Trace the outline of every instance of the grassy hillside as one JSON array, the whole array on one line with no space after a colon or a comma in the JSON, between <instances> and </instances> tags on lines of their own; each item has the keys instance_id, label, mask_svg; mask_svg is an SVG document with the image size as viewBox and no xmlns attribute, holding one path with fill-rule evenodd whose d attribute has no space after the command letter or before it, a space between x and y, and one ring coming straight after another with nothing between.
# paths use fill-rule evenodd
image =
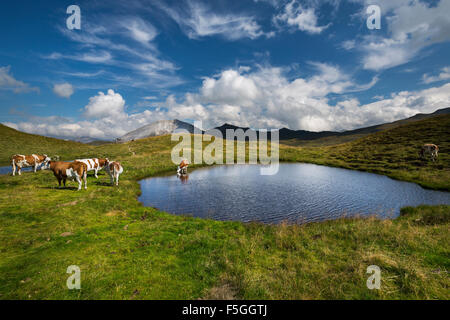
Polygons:
<instances>
[{"instance_id":1,"label":"grassy hillside","mask_svg":"<svg viewBox=\"0 0 450 320\"><path fill-rule=\"evenodd\" d=\"M383 174L401 180L411 181L428 188L450 190L450 114L419 121L389 130L376 133L349 143L323 147L309 148L285 147L280 154L283 160L292 161L309 162ZM438 145L440 149L438 161L434 162L420 159L418 155L421 146L426 143L433 143Z\"/></svg>"},{"instance_id":2,"label":"grassy hillside","mask_svg":"<svg viewBox=\"0 0 450 320\"><path fill-rule=\"evenodd\" d=\"M0 124L0 144L1 148L0 153L0 165L10 165L11 156L15 154L33 154L31 153L41 154L46 153L48 156L53 157L57 155L64 159L73 159L81 156L93 149L84 144L70 141L65 141L57 139L24 133Z\"/></svg>"},{"instance_id":3,"label":"grassy hillside","mask_svg":"<svg viewBox=\"0 0 450 320\"><path fill-rule=\"evenodd\" d=\"M175 143L170 141L170 135L120 144L109 144L96 147L74 143L74 150L67 149L67 143L56 140L48 148L60 155L66 150L67 159L76 158L76 151L88 156L105 155L122 162L125 168L119 187L108 186L109 180L102 171L98 180L89 175L87 191L75 192L75 183L69 181L69 189L59 189L51 172L25 173L20 177L0 175L0 299L182 299L191 298L344 299L449 299L450 240L448 231L450 206L403 208L402 216L394 220L362 219L344 219L300 226L248 224L236 222L223 222L172 215L142 206L136 199L140 192L137 180L175 169L170 160L170 152ZM449 190L449 116L430 119L370 136L357 141L332 147L310 148L281 147L280 158L289 161L304 161L383 173L429 186ZM438 143L442 149L438 163L417 160L417 147L425 142ZM77 264L81 269L81 291L66 289L66 268ZM366 268L374 263L382 269L381 290L368 290ZM28 150L35 148L26 135L15 136L17 144ZM10 157L3 147L4 142L11 143L15 139L9 138L0 145L1 160Z\"/></svg>"},{"instance_id":4,"label":"grassy hillside","mask_svg":"<svg viewBox=\"0 0 450 320\"><path fill-rule=\"evenodd\" d=\"M402 126L414 123L414 122L432 118L441 115L450 115L450 108L443 108L431 114L417 114L412 117L392 122L353 130L347 131L334 135L311 140L291 139L281 141L282 144L294 146L301 146L312 147L327 146L345 143L360 139L374 133L393 129Z\"/></svg>"}]
</instances>

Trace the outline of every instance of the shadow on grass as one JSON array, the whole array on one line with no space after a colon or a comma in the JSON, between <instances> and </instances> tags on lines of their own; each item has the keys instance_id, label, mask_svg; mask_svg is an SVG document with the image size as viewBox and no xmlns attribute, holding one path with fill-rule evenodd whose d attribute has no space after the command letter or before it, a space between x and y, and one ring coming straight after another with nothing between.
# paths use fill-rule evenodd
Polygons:
<instances>
[{"instance_id":1,"label":"shadow on grass","mask_svg":"<svg viewBox=\"0 0 450 320\"><path fill-rule=\"evenodd\" d=\"M69 187L70 186L62 187L55 186L51 187L49 186L47 187L38 187L41 189L46 189L59 191L70 190L78 190L78 188L76 187L71 186ZM83 187L82 190L84 190Z\"/></svg>"},{"instance_id":2,"label":"shadow on grass","mask_svg":"<svg viewBox=\"0 0 450 320\"><path fill-rule=\"evenodd\" d=\"M90 183L98 186L106 186L111 187L115 186L113 185L109 182L93 181L95 182L92 182Z\"/></svg>"}]
</instances>

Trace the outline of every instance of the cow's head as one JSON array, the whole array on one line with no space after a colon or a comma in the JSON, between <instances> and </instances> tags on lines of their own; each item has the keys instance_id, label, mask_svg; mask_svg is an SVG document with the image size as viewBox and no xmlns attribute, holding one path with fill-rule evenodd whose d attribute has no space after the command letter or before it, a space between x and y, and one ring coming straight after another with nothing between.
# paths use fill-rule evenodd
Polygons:
<instances>
[{"instance_id":1,"label":"cow's head","mask_svg":"<svg viewBox=\"0 0 450 320\"><path fill-rule=\"evenodd\" d=\"M45 170L50 168L50 164L51 158L49 157L45 154L43 156L45 157L43 161L41 166L41 170Z\"/></svg>"}]
</instances>

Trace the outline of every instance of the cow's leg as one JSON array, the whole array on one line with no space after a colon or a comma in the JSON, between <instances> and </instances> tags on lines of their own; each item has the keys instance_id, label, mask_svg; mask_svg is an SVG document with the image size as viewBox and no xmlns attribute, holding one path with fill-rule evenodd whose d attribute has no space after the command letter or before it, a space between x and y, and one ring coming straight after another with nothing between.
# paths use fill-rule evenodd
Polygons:
<instances>
[{"instance_id":1,"label":"cow's leg","mask_svg":"<svg viewBox=\"0 0 450 320\"><path fill-rule=\"evenodd\" d=\"M77 191L81 190L82 185L82 181L79 175L75 175L77 176L75 178L78 183L78 187Z\"/></svg>"},{"instance_id":2,"label":"cow's leg","mask_svg":"<svg viewBox=\"0 0 450 320\"><path fill-rule=\"evenodd\" d=\"M18 171L19 177L21 174L21 168L22 167L18 166Z\"/></svg>"},{"instance_id":3,"label":"cow's leg","mask_svg":"<svg viewBox=\"0 0 450 320\"><path fill-rule=\"evenodd\" d=\"M34 173L36 173L37 169L37 165L36 163L33 167Z\"/></svg>"},{"instance_id":4,"label":"cow's leg","mask_svg":"<svg viewBox=\"0 0 450 320\"><path fill-rule=\"evenodd\" d=\"M63 180L59 177L56 179L58 180L58 184L59 186L57 187L61 188L61 180Z\"/></svg>"},{"instance_id":5,"label":"cow's leg","mask_svg":"<svg viewBox=\"0 0 450 320\"><path fill-rule=\"evenodd\" d=\"M82 185L82 181L80 177L79 176L75 176L77 177L75 178L78 183L78 187L77 191L81 190Z\"/></svg>"},{"instance_id":6,"label":"cow's leg","mask_svg":"<svg viewBox=\"0 0 450 320\"><path fill-rule=\"evenodd\" d=\"M118 186L119 182L119 175L120 174L116 173L116 178L115 176L116 180L116 186Z\"/></svg>"},{"instance_id":7,"label":"cow's leg","mask_svg":"<svg viewBox=\"0 0 450 320\"><path fill-rule=\"evenodd\" d=\"M66 179L68 178L63 178L64 189L66 186Z\"/></svg>"},{"instance_id":8,"label":"cow's leg","mask_svg":"<svg viewBox=\"0 0 450 320\"><path fill-rule=\"evenodd\" d=\"M15 176L16 170L15 162L13 160L12 165L12 175Z\"/></svg>"},{"instance_id":9,"label":"cow's leg","mask_svg":"<svg viewBox=\"0 0 450 320\"><path fill-rule=\"evenodd\" d=\"M85 170L83 177L85 188L87 191L87 173Z\"/></svg>"},{"instance_id":10,"label":"cow's leg","mask_svg":"<svg viewBox=\"0 0 450 320\"><path fill-rule=\"evenodd\" d=\"M94 174L95 178L99 179L98 178L98 174L97 176L98 169L96 167L94 170Z\"/></svg>"},{"instance_id":11,"label":"cow's leg","mask_svg":"<svg viewBox=\"0 0 450 320\"><path fill-rule=\"evenodd\" d=\"M110 182L113 186L114 182L114 175L112 174L110 174Z\"/></svg>"}]
</instances>

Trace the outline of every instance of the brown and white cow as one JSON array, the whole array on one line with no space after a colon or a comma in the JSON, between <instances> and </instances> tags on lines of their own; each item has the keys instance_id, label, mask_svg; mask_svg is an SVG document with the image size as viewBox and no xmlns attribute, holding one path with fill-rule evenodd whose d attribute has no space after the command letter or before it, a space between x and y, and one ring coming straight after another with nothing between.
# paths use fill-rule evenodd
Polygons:
<instances>
[{"instance_id":1,"label":"brown and white cow","mask_svg":"<svg viewBox=\"0 0 450 320\"><path fill-rule=\"evenodd\" d=\"M111 183L112 184L114 185L114 181L116 185L117 186L119 182L119 175L123 172L123 168L121 164L119 162L111 161L108 160L106 165L105 167L105 171L110 175Z\"/></svg>"},{"instance_id":2,"label":"brown and white cow","mask_svg":"<svg viewBox=\"0 0 450 320\"><path fill-rule=\"evenodd\" d=\"M99 158L92 158L90 159L78 159L74 160L77 161L85 163L87 167L87 171L94 171L94 175L98 180L97 172L102 169L107 165L105 164L109 161L108 158L103 158L105 159Z\"/></svg>"},{"instance_id":3,"label":"brown and white cow","mask_svg":"<svg viewBox=\"0 0 450 320\"><path fill-rule=\"evenodd\" d=\"M51 159L45 154L41 155L35 154L28 155L24 155L16 154L11 158L12 172L13 176L15 176L16 170L17 169L18 174L21 175L21 169L25 167L33 167L34 169L35 174L38 166L47 164Z\"/></svg>"},{"instance_id":4,"label":"brown and white cow","mask_svg":"<svg viewBox=\"0 0 450 320\"><path fill-rule=\"evenodd\" d=\"M84 181L85 187L83 188L87 189L87 166L85 163L77 161L71 162L54 161L50 161L46 168L47 168L53 171L54 175L58 181L60 188L62 180L65 188L66 182L67 178L74 179L78 182L78 190L81 190L82 184L82 178Z\"/></svg>"},{"instance_id":5,"label":"brown and white cow","mask_svg":"<svg viewBox=\"0 0 450 320\"><path fill-rule=\"evenodd\" d=\"M189 164L187 160L185 159L183 159L177 169L177 174L187 174L187 169Z\"/></svg>"},{"instance_id":6,"label":"brown and white cow","mask_svg":"<svg viewBox=\"0 0 450 320\"><path fill-rule=\"evenodd\" d=\"M420 155L423 159L425 156L425 154L429 154L431 158L432 161L434 161L437 159L438 155L439 148L437 145L433 144L424 144L421 148Z\"/></svg>"}]
</instances>

